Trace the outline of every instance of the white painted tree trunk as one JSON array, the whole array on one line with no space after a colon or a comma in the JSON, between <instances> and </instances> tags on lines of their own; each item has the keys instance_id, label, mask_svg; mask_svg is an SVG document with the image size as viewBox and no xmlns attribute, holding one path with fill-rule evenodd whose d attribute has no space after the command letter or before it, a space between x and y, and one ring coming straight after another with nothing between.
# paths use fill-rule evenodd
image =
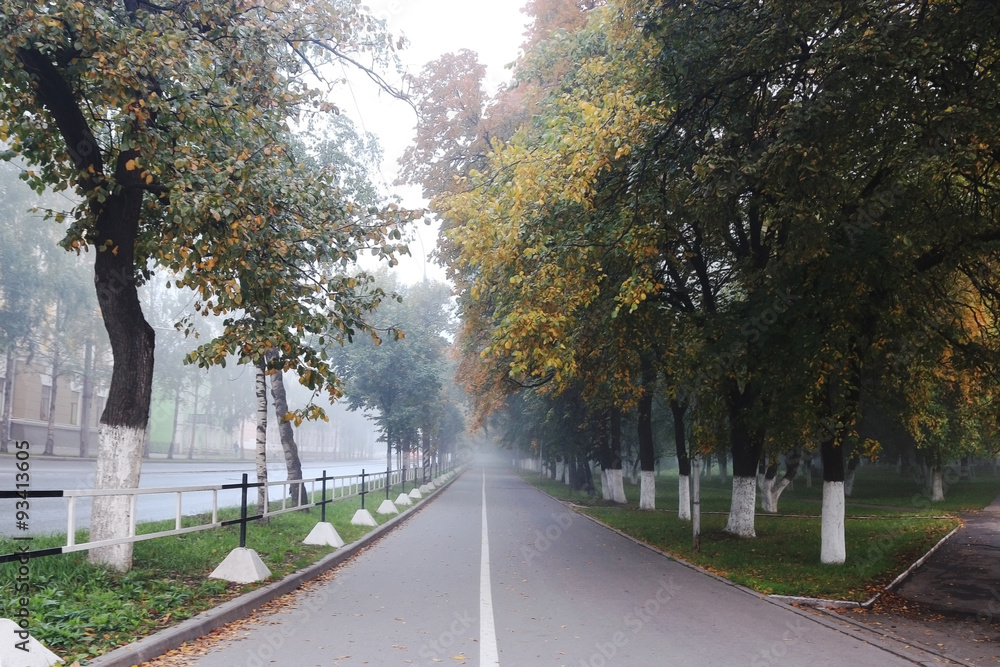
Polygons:
<instances>
[{"instance_id":1,"label":"white painted tree trunk","mask_svg":"<svg viewBox=\"0 0 1000 667\"><path fill-rule=\"evenodd\" d=\"M639 509L650 510L655 509L655 475L653 471L641 471L640 476L640 498Z\"/></svg>"},{"instance_id":2,"label":"white painted tree trunk","mask_svg":"<svg viewBox=\"0 0 1000 667\"><path fill-rule=\"evenodd\" d=\"M99 451L94 489L133 489L138 487L141 468L142 445L146 430L101 424L99 428ZM133 522L131 496L94 496L92 505L90 535L91 542L128 537ZM88 560L92 563L99 564L124 573L131 568L133 547L132 543L90 549Z\"/></svg>"},{"instance_id":3,"label":"white painted tree trunk","mask_svg":"<svg viewBox=\"0 0 1000 667\"><path fill-rule=\"evenodd\" d=\"M941 470L934 470L932 473L932 485L931 502L940 502L945 500L943 484L943 474Z\"/></svg>"},{"instance_id":4,"label":"white painted tree trunk","mask_svg":"<svg viewBox=\"0 0 1000 667\"><path fill-rule=\"evenodd\" d=\"M844 493L845 497L850 497L853 492L853 486L855 478L855 470L848 470L845 475L844 488Z\"/></svg>"},{"instance_id":5,"label":"white painted tree trunk","mask_svg":"<svg viewBox=\"0 0 1000 667\"><path fill-rule=\"evenodd\" d=\"M625 504L627 501L624 490L624 484L623 469L610 469L606 471L606 482L609 488L608 492L612 502Z\"/></svg>"},{"instance_id":6,"label":"white painted tree trunk","mask_svg":"<svg viewBox=\"0 0 1000 667\"><path fill-rule=\"evenodd\" d=\"M761 503L762 511L773 514L778 512L778 503L780 496L786 488L790 486L791 482L788 478L784 476L780 478L765 479L762 484L761 497Z\"/></svg>"},{"instance_id":7,"label":"white painted tree trunk","mask_svg":"<svg viewBox=\"0 0 1000 667\"><path fill-rule=\"evenodd\" d=\"M605 501L609 501L612 499L610 485L608 479L608 471L602 468L601 473L601 477L602 499Z\"/></svg>"},{"instance_id":8,"label":"white painted tree trunk","mask_svg":"<svg viewBox=\"0 0 1000 667\"><path fill-rule=\"evenodd\" d=\"M678 492L679 496L678 515L679 520L688 521L692 519L691 508L690 483L690 477L687 475L679 475L678 480Z\"/></svg>"},{"instance_id":9,"label":"white painted tree trunk","mask_svg":"<svg viewBox=\"0 0 1000 667\"><path fill-rule=\"evenodd\" d=\"M756 481L754 477L745 477L733 476L732 487L731 507L725 532L741 537L755 537L754 521L755 517L756 489Z\"/></svg>"},{"instance_id":10,"label":"white painted tree trunk","mask_svg":"<svg viewBox=\"0 0 1000 667\"><path fill-rule=\"evenodd\" d=\"M768 513L775 513L776 511L773 506L772 501L772 490L775 484L776 478L768 478L763 475L757 475L758 485L758 489L760 493L761 501L761 510Z\"/></svg>"},{"instance_id":11,"label":"white painted tree trunk","mask_svg":"<svg viewBox=\"0 0 1000 667\"><path fill-rule=\"evenodd\" d=\"M823 483L821 530L821 562L825 564L843 564L846 559L845 518L845 505L844 482L835 482L827 481Z\"/></svg>"}]
</instances>

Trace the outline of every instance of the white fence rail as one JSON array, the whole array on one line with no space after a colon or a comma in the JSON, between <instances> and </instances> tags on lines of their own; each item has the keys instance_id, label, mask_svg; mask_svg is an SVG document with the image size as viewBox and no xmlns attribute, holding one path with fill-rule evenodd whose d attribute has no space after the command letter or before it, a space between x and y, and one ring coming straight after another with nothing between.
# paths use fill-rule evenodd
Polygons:
<instances>
[{"instance_id":1,"label":"white fence rail","mask_svg":"<svg viewBox=\"0 0 1000 667\"><path fill-rule=\"evenodd\" d=\"M67 499L67 524L65 545L58 547L0 555L0 563L59 554L189 533L235 524L242 524L241 542L245 541L245 523L258 519L318 506L325 507L327 503L350 497L366 495L386 488L387 472L329 476L324 473L322 477L268 482L264 514L247 516L247 505L256 506L256 500L248 501L248 490L262 487L261 482L248 482L245 474L241 483L184 487L170 487L135 489L86 489L31 491L0 491L0 498L14 498L25 501L31 498L45 498L62 497ZM124 538L76 543L78 498L113 496L129 498L131 505L129 531ZM140 497L170 494L176 495L173 529L137 534L137 505ZM187 516L183 515L183 498L186 493L212 493L210 518L208 522L184 527L183 519L199 516L206 512L200 512ZM224 508L241 507L241 518L224 520L219 519L219 494L240 491L240 499ZM309 498L318 500L297 505L292 500L293 488L305 484L309 490ZM410 470L396 470L388 473L391 487L413 480L401 477ZM269 507L279 501L270 501L270 489L281 486L280 508L276 509ZM449 471L455 466L452 462L431 467L439 474ZM422 468L412 468L415 476Z\"/></svg>"}]
</instances>

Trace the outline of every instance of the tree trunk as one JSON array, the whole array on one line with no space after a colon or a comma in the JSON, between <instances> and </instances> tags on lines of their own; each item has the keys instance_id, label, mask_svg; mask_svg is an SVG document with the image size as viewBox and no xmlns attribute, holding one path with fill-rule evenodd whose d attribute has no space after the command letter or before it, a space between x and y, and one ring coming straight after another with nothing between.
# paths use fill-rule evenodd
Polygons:
<instances>
[{"instance_id":1,"label":"tree trunk","mask_svg":"<svg viewBox=\"0 0 1000 667\"><path fill-rule=\"evenodd\" d=\"M733 474L731 507L725 532L741 537L755 537L756 473L765 435L761 429L752 429L747 421L749 409L755 400L757 392L749 387L741 391L734 384L727 389L727 410L729 414L731 455L733 463Z\"/></svg>"},{"instance_id":2,"label":"tree trunk","mask_svg":"<svg viewBox=\"0 0 1000 667\"><path fill-rule=\"evenodd\" d=\"M607 482L609 487L610 501L625 504L627 500L624 491L624 484L622 462L622 427L621 412L617 409L612 409L610 414L609 435L608 441L610 449L609 454L610 467L607 472Z\"/></svg>"},{"instance_id":3,"label":"tree trunk","mask_svg":"<svg viewBox=\"0 0 1000 667\"><path fill-rule=\"evenodd\" d=\"M857 454L852 454L848 459L844 485L844 492L846 498L852 496L856 470L859 462L859 458Z\"/></svg>"},{"instance_id":4,"label":"tree trunk","mask_svg":"<svg viewBox=\"0 0 1000 667\"><path fill-rule=\"evenodd\" d=\"M766 485L766 490L762 497L762 509L767 512L772 513L778 513L778 503L781 495L785 489L789 486L796 476L801 460L801 455L797 447L785 454L785 474L779 479L775 479L778 466L774 466L775 470L770 483Z\"/></svg>"},{"instance_id":5,"label":"tree trunk","mask_svg":"<svg viewBox=\"0 0 1000 667\"><path fill-rule=\"evenodd\" d=\"M716 456L718 463L720 479L725 482L728 476L728 468L727 470L728 458L726 452L723 450L719 450L716 454Z\"/></svg>"},{"instance_id":6,"label":"tree trunk","mask_svg":"<svg viewBox=\"0 0 1000 667\"><path fill-rule=\"evenodd\" d=\"M778 463L776 462L766 466L763 475L758 475L758 483L761 496L761 510L767 513L776 513L777 510L772 501L772 490L775 484L778 470Z\"/></svg>"},{"instance_id":7,"label":"tree trunk","mask_svg":"<svg viewBox=\"0 0 1000 667\"><path fill-rule=\"evenodd\" d=\"M181 394L181 385L179 382L175 388L175 398L173 416L173 422L171 440L168 448L167 459L173 459L175 449L179 448L177 440L179 425Z\"/></svg>"},{"instance_id":8,"label":"tree trunk","mask_svg":"<svg viewBox=\"0 0 1000 667\"><path fill-rule=\"evenodd\" d=\"M143 192L135 186L139 170L128 171L124 166L128 160L138 157L137 153L126 151L119 154L116 178L123 188L108 198L97 222L96 238L95 281L98 300L112 348L113 368L107 402L99 425L99 448L95 485L97 489L137 489L140 477L142 451L151 400L155 342L155 333L143 316L135 278L135 244ZM130 496L98 496L93 499L90 540L97 541L127 537L134 520ZM90 550L89 560L123 572L131 568L132 543Z\"/></svg>"},{"instance_id":9,"label":"tree trunk","mask_svg":"<svg viewBox=\"0 0 1000 667\"><path fill-rule=\"evenodd\" d=\"M692 520L690 489L691 459L687 450L685 422L686 405L683 405L675 399L670 399L670 406L672 414L675 440L675 446L679 469L678 486L679 497L678 510L678 518L685 521Z\"/></svg>"},{"instance_id":10,"label":"tree trunk","mask_svg":"<svg viewBox=\"0 0 1000 667\"><path fill-rule=\"evenodd\" d=\"M267 489L266 485L268 480L266 451L267 433L267 398L266 375L266 362L262 359L255 364L255 390L257 402L255 452L257 481L265 485L258 488L257 509L256 513L260 516L264 513L267 501Z\"/></svg>"},{"instance_id":11,"label":"tree trunk","mask_svg":"<svg viewBox=\"0 0 1000 667\"><path fill-rule=\"evenodd\" d=\"M425 484L430 481L431 455L431 438L429 429L423 429L421 437L422 471L422 483Z\"/></svg>"},{"instance_id":12,"label":"tree trunk","mask_svg":"<svg viewBox=\"0 0 1000 667\"><path fill-rule=\"evenodd\" d=\"M645 356L642 360L642 383L643 391L637 405L637 424L638 454L640 473L640 493L639 510L655 510L655 447L652 424L652 411L653 393L655 389L656 373L650 361Z\"/></svg>"},{"instance_id":13,"label":"tree trunk","mask_svg":"<svg viewBox=\"0 0 1000 667\"><path fill-rule=\"evenodd\" d=\"M189 445L187 455L187 459L192 460L196 441L197 421L200 385L196 380L194 390L194 400L191 414L189 418L190 427L189 440Z\"/></svg>"},{"instance_id":14,"label":"tree trunk","mask_svg":"<svg viewBox=\"0 0 1000 667\"><path fill-rule=\"evenodd\" d=\"M270 371L271 390L273 401L274 409L286 466L288 480L302 480L302 466L294 436L292 423L284 418L289 412L281 369ZM290 491L293 507L307 503L307 493L304 483L290 485ZM267 356L273 359L277 355L272 350Z\"/></svg>"},{"instance_id":15,"label":"tree trunk","mask_svg":"<svg viewBox=\"0 0 1000 667\"><path fill-rule=\"evenodd\" d=\"M80 415L79 457L84 458L89 457L90 435L90 417L93 399L93 350L94 344L92 340L88 338L85 344L85 357L82 384Z\"/></svg>"},{"instance_id":16,"label":"tree trunk","mask_svg":"<svg viewBox=\"0 0 1000 667\"><path fill-rule=\"evenodd\" d=\"M3 390L3 404L2 417L0 417L0 452L4 453L8 453L8 443L11 438L11 426L14 378L16 367L15 349L12 343L7 347L6 354L6 360Z\"/></svg>"},{"instance_id":17,"label":"tree trunk","mask_svg":"<svg viewBox=\"0 0 1000 667\"><path fill-rule=\"evenodd\" d=\"M825 564L843 564L846 560L845 517L845 501L844 486L845 470L843 448L835 443L834 435L830 434L822 439L820 449L823 467L823 491L821 527L821 562Z\"/></svg>"},{"instance_id":18,"label":"tree trunk","mask_svg":"<svg viewBox=\"0 0 1000 667\"><path fill-rule=\"evenodd\" d=\"M931 475L931 502L940 502L945 501L943 477L943 472L940 465L935 465L932 470Z\"/></svg>"},{"instance_id":19,"label":"tree trunk","mask_svg":"<svg viewBox=\"0 0 1000 667\"><path fill-rule=\"evenodd\" d=\"M101 203L94 194L107 170L99 143L89 127L70 86L46 54L30 47L19 50L18 56L24 69L32 79L38 100L51 114L80 178L81 189L93 194L88 204L94 219L94 228L89 240L95 251L95 283L97 298L109 337L113 356L113 368L107 403L99 426L99 450L95 483L97 489L136 488L139 480L143 440L149 413L153 373L155 334L143 316L136 286L136 243L145 185L138 169L128 169L127 164L141 156L134 150L121 150L114 166L115 189L108 192ZM95 541L127 538L132 526L130 496L97 496L93 500L90 538ZM91 549L89 561L123 571L131 568L132 543Z\"/></svg>"},{"instance_id":20,"label":"tree trunk","mask_svg":"<svg viewBox=\"0 0 1000 667\"><path fill-rule=\"evenodd\" d=\"M55 424L58 388L58 381L62 371L61 366L61 362L60 345L56 343L53 350L53 358L51 370L51 383L47 416L46 438L43 455L54 455L55 433ZM58 323L58 303L57 310L56 320Z\"/></svg>"}]
</instances>

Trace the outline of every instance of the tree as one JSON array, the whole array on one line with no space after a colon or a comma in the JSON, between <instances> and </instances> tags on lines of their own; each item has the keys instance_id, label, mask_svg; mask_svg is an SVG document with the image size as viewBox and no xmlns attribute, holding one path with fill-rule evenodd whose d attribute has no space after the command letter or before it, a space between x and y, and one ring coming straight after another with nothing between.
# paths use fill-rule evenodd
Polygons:
<instances>
[{"instance_id":1,"label":"tree","mask_svg":"<svg viewBox=\"0 0 1000 667\"><path fill-rule=\"evenodd\" d=\"M97 296L113 349L114 367L106 409L101 418L99 464L95 483L100 489L136 486L151 394L154 333L143 317L137 290L153 262L185 275L184 284L197 285L202 294L239 307L241 286L230 277L245 259L226 249L267 235L268 193L284 194L283 211L288 216L296 195L298 213L324 211L328 192L287 189L286 167L243 189L263 163L284 154L279 139L286 119L304 110L330 108L301 75L331 62L359 62L358 55L368 53L380 64L389 60L392 44L376 21L353 4L334 1L303 5L206 3L182 3L166 6L130 0L105 6L61 0L42 6L15 0L4 0L1 26L6 38L0 48L4 79L0 102L0 139L30 163L29 182L35 188L75 189L81 202L69 215L66 248L94 249ZM129 523L127 497L101 497L95 504L92 539L121 538ZM90 558L122 570L131 564L129 543L92 550ZM383 247L385 223L339 231ZM350 303L347 282L335 285ZM267 264L258 267L260 280L267 282Z\"/></svg>"},{"instance_id":2,"label":"tree","mask_svg":"<svg viewBox=\"0 0 1000 667\"><path fill-rule=\"evenodd\" d=\"M843 494L845 450L857 445L856 426L862 387L885 377L884 351L925 317L928 294L940 306L959 266L973 267L996 252L997 228L995 72L997 7L981 3L884 3L873 0L840 6L783 2L714 4L623 1L593 15L588 29L550 40L537 60L577 63L547 91L545 110L508 143L495 149L486 172L470 174L467 190L439 202L449 217L469 336L497 373L522 384L575 378L586 367L574 346L607 315L627 319L652 307L660 322L646 343L668 335L674 348L661 367L691 403L701 451L713 451L724 436L733 460L733 496L727 531L753 537L756 475L761 456L774 458L815 437L824 463L823 562L843 562ZM611 328L584 350L615 350L612 341L630 329ZM969 359L969 343L941 328L951 350ZM611 364L616 371L635 373L635 364ZM955 218L956 226L943 233L939 220Z\"/></svg>"},{"instance_id":3,"label":"tree","mask_svg":"<svg viewBox=\"0 0 1000 667\"><path fill-rule=\"evenodd\" d=\"M418 434L424 451L425 477L428 473L431 442L440 435L446 412L446 399L443 387L448 367L446 363L447 344L443 337L449 330L448 305L449 287L439 283L425 282L405 288L392 285L388 277L383 275L382 282L400 296L401 301L384 305L379 313L380 327L389 334L386 339L378 338L362 341L343 353L338 366L345 377L348 404L352 410L364 409L372 412L387 448L387 459L391 462L391 450L397 447L401 452L407 442L417 442Z\"/></svg>"}]
</instances>

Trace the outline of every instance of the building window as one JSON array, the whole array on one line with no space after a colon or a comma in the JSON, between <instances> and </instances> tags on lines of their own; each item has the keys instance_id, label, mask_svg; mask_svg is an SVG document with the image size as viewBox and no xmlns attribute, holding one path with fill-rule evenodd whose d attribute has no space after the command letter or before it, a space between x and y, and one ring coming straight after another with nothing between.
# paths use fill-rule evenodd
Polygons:
<instances>
[{"instance_id":1,"label":"building window","mask_svg":"<svg viewBox=\"0 0 1000 667\"><path fill-rule=\"evenodd\" d=\"M51 393L52 389L51 386L42 385L41 390L41 397L39 415L40 420L44 421L48 421L49 417L49 411L51 399Z\"/></svg>"},{"instance_id":2,"label":"building window","mask_svg":"<svg viewBox=\"0 0 1000 667\"><path fill-rule=\"evenodd\" d=\"M69 423L72 425L77 425L78 421L78 417L80 392L74 390L71 394L71 398L69 414Z\"/></svg>"}]
</instances>

